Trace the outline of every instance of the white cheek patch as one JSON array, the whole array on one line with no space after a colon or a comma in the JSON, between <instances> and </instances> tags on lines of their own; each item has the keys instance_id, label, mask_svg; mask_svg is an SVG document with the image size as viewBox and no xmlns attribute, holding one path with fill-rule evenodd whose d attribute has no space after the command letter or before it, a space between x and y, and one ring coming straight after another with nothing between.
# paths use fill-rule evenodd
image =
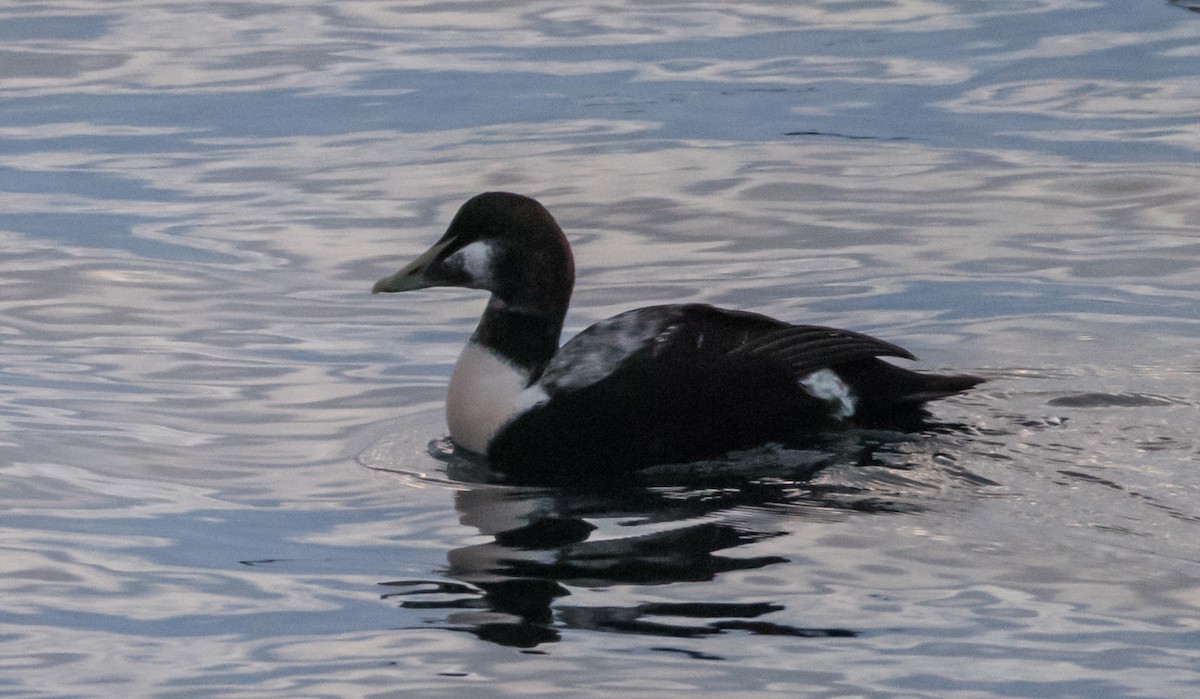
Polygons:
<instances>
[{"instance_id":1,"label":"white cheek patch","mask_svg":"<svg viewBox=\"0 0 1200 699\"><path fill-rule=\"evenodd\" d=\"M844 419L855 415L857 398L846 383L833 370L823 369L806 376L798 382L809 394L818 399L834 402L839 406L832 416L838 419Z\"/></svg>"},{"instance_id":2,"label":"white cheek patch","mask_svg":"<svg viewBox=\"0 0 1200 699\"><path fill-rule=\"evenodd\" d=\"M461 269L471 280L476 285L486 287L491 284L493 254L493 250L490 244L482 241L476 241L465 246L446 258L445 264Z\"/></svg>"}]
</instances>

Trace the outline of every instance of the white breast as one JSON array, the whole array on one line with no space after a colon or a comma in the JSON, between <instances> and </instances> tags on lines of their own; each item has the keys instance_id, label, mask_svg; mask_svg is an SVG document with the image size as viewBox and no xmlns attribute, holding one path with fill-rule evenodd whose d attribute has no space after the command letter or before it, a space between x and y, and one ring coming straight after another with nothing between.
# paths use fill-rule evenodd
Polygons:
<instances>
[{"instance_id":1,"label":"white breast","mask_svg":"<svg viewBox=\"0 0 1200 699\"><path fill-rule=\"evenodd\" d=\"M497 431L516 411L517 398L525 389L529 379L528 373L501 358L490 350L471 341L463 350L454 368L446 399L446 416L451 438L456 444L470 451L482 454L486 452L488 442Z\"/></svg>"}]
</instances>

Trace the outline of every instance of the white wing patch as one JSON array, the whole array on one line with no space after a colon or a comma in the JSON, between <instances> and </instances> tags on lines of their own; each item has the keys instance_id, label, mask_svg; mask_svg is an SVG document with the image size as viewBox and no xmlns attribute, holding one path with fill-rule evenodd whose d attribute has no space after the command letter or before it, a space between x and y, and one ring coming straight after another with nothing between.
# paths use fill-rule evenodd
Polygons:
<instances>
[{"instance_id":1,"label":"white wing patch","mask_svg":"<svg viewBox=\"0 0 1200 699\"><path fill-rule=\"evenodd\" d=\"M829 369L823 369L812 373L799 380L799 384L811 395L816 398L837 403L838 409L833 413L833 417L841 420L855 415L857 398L848 386L837 373Z\"/></svg>"}]
</instances>

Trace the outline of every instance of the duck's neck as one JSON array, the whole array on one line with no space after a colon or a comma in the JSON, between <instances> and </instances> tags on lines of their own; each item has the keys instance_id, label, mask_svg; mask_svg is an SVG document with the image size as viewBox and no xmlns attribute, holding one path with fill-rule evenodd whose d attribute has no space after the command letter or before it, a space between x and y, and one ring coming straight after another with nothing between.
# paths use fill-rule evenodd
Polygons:
<instances>
[{"instance_id":1,"label":"duck's neck","mask_svg":"<svg viewBox=\"0 0 1200 699\"><path fill-rule=\"evenodd\" d=\"M470 341L490 351L526 374L530 383L537 379L557 350L565 315L565 308L560 311L530 312L512 310L510 306L493 298L489 303Z\"/></svg>"},{"instance_id":2,"label":"duck's neck","mask_svg":"<svg viewBox=\"0 0 1200 699\"><path fill-rule=\"evenodd\" d=\"M446 415L452 439L461 446L477 453L484 453L491 438L516 410L517 397L538 378L557 349L565 311L545 314L517 312L493 298L486 309L476 330L456 363L447 394Z\"/></svg>"}]
</instances>

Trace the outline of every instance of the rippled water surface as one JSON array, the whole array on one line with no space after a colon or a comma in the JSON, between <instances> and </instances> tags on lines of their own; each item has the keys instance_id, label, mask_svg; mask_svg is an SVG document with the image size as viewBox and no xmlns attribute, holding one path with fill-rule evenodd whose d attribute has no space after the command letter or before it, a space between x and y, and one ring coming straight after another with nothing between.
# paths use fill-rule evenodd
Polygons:
<instances>
[{"instance_id":1,"label":"rippled water surface","mask_svg":"<svg viewBox=\"0 0 1200 699\"><path fill-rule=\"evenodd\" d=\"M0 696L620 696L1191 697L1200 692L1200 10L1194 1L1039 0L999 3L941 0L679 3L216 2L56 0L0 6L0 601ZM651 473L644 482L603 495L489 485L446 450L441 405L450 368L483 305L479 293L460 289L371 298L369 286L435 241L462 200L488 188L522 191L547 203L575 243L579 280L569 332L633 305L698 300L870 332L913 349L927 368L972 371L990 378L981 390L936 406L936 424L924 434L846 433L804 452L765 448L735 459Z\"/></svg>"}]
</instances>

